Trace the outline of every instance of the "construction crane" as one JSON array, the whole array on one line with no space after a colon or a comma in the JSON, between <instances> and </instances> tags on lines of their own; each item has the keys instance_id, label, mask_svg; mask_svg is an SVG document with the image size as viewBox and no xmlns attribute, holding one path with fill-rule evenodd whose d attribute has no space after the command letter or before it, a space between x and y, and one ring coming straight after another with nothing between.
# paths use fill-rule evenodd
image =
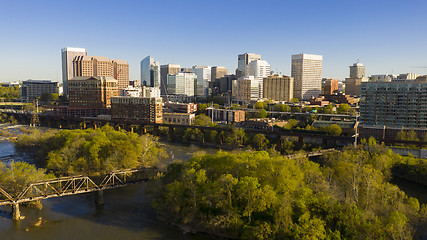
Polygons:
<instances>
[{"instance_id":1,"label":"construction crane","mask_svg":"<svg viewBox=\"0 0 427 240\"><path fill-rule=\"evenodd\" d=\"M123 69L120 69L116 75L115 78L117 80L119 75Z\"/></svg>"}]
</instances>

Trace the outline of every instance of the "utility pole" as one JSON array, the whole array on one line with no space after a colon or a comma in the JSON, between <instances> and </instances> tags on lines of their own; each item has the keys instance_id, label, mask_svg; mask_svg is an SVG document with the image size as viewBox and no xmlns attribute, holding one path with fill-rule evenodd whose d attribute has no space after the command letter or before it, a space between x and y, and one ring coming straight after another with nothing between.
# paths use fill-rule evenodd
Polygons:
<instances>
[{"instance_id":1,"label":"utility pole","mask_svg":"<svg viewBox=\"0 0 427 240\"><path fill-rule=\"evenodd\" d=\"M357 148L357 144L358 130L358 118L359 116L357 112L356 111L356 116L355 129L355 133L354 137L355 137L354 143L354 147Z\"/></svg>"}]
</instances>

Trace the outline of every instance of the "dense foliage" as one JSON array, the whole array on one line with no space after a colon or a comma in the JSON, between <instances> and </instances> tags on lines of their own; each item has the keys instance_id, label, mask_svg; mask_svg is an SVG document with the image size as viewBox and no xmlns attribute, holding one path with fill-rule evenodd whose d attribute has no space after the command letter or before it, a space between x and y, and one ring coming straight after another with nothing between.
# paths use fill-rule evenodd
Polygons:
<instances>
[{"instance_id":1,"label":"dense foliage","mask_svg":"<svg viewBox=\"0 0 427 240\"><path fill-rule=\"evenodd\" d=\"M97 129L77 130L51 131L43 133L36 131L29 135L20 135L16 143L17 150L26 151L34 157L40 165L60 175L87 174L101 174L109 172L113 170L124 169L146 166L151 166L166 156L165 152L159 148L155 138L148 134L140 136L135 133L114 130L113 127L106 126Z\"/></svg>"},{"instance_id":2,"label":"dense foliage","mask_svg":"<svg viewBox=\"0 0 427 240\"><path fill-rule=\"evenodd\" d=\"M19 99L20 97L20 93L19 86L11 87L6 87L0 86L0 98L4 98L4 101L8 102L15 99Z\"/></svg>"},{"instance_id":3,"label":"dense foliage","mask_svg":"<svg viewBox=\"0 0 427 240\"><path fill-rule=\"evenodd\" d=\"M14 197L22 191L25 186L29 183L33 181L45 179L53 177L45 174L45 169L38 169L33 165L31 165L25 162L16 162L12 163L8 166L1 162L0 163L0 187L10 194Z\"/></svg>"},{"instance_id":4,"label":"dense foliage","mask_svg":"<svg viewBox=\"0 0 427 240\"><path fill-rule=\"evenodd\" d=\"M165 220L177 224L189 226L195 229L228 237L248 239L412 239L415 231L426 219L427 207L419 204L417 199L408 197L394 185L387 182L395 155L376 144L364 146L373 150L368 152L363 149L347 149L342 152L331 153L323 160L324 168L302 156L295 159L289 159L264 152L253 152L231 153L219 152L214 155L197 155L185 164L179 163L171 164L163 177L159 178L153 188L158 195L152 203Z\"/></svg>"}]
</instances>

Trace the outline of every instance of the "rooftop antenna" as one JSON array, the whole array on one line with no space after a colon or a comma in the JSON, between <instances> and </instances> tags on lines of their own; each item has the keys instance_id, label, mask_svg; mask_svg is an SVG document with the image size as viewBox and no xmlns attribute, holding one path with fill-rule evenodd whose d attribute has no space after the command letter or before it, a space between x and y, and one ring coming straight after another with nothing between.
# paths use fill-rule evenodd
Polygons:
<instances>
[{"instance_id":1,"label":"rooftop antenna","mask_svg":"<svg viewBox=\"0 0 427 240\"><path fill-rule=\"evenodd\" d=\"M360 63L359 58L357 58L357 63Z\"/></svg>"}]
</instances>

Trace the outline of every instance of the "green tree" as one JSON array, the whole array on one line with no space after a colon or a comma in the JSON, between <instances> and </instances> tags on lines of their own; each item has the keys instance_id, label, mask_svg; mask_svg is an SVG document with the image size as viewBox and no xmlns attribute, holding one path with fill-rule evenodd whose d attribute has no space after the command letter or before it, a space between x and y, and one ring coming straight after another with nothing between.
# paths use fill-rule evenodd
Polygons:
<instances>
[{"instance_id":1,"label":"green tree","mask_svg":"<svg viewBox=\"0 0 427 240\"><path fill-rule=\"evenodd\" d=\"M259 118L266 118L268 114L266 110L264 109L259 109L257 113L256 112L256 117Z\"/></svg>"},{"instance_id":2,"label":"green tree","mask_svg":"<svg viewBox=\"0 0 427 240\"><path fill-rule=\"evenodd\" d=\"M330 125L322 129L329 135L336 136L337 136L341 135L342 131L341 126L340 128L337 124L333 124L331 125Z\"/></svg>"},{"instance_id":3,"label":"green tree","mask_svg":"<svg viewBox=\"0 0 427 240\"><path fill-rule=\"evenodd\" d=\"M350 106L347 104L343 103L342 105L341 103L337 109L337 113L340 114L347 114L350 109Z\"/></svg>"},{"instance_id":4,"label":"green tree","mask_svg":"<svg viewBox=\"0 0 427 240\"><path fill-rule=\"evenodd\" d=\"M266 150L268 147L269 142L267 138L264 135L264 134L259 133L254 136L252 140L252 145L255 149L260 150Z\"/></svg>"},{"instance_id":5,"label":"green tree","mask_svg":"<svg viewBox=\"0 0 427 240\"><path fill-rule=\"evenodd\" d=\"M208 108L207 104L201 103L203 104L198 104L197 107L197 113L200 114L205 114L206 110L207 106Z\"/></svg>"},{"instance_id":6,"label":"green tree","mask_svg":"<svg viewBox=\"0 0 427 240\"><path fill-rule=\"evenodd\" d=\"M331 105L328 105L323 108L323 112L326 114L332 114L334 113L333 108L334 110L334 106L330 104Z\"/></svg>"},{"instance_id":7,"label":"green tree","mask_svg":"<svg viewBox=\"0 0 427 240\"><path fill-rule=\"evenodd\" d=\"M299 99L297 98L293 98L292 97L291 102L299 102Z\"/></svg>"},{"instance_id":8,"label":"green tree","mask_svg":"<svg viewBox=\"0 0 427 240\"><path fill-rule=\"evenodd\" d=\"M264 102L259 101L255 103L254 108L257 109L265 109L265 107L266 103Z\"/></svg>"},{"instance_id":9,"label":"green tree","mask_svg":"<svg viewBox=\"0 0 427 240\"><path fill-rule=\"evenodd\" d=\"M201 126L208 126L212 125L212 119L204 114L200 114L195 117L195 120L194 125Z\"/></svg>"},{"instance_id":10,"label":"green tree","mask_svg":"<svg viewBox=\"0 0 427 240\"><path fill-rule=\"evenodd\" d=\"M291 112L301 112L301 108L299 107L291 107Z\"/></svg>"}]
</instances>

